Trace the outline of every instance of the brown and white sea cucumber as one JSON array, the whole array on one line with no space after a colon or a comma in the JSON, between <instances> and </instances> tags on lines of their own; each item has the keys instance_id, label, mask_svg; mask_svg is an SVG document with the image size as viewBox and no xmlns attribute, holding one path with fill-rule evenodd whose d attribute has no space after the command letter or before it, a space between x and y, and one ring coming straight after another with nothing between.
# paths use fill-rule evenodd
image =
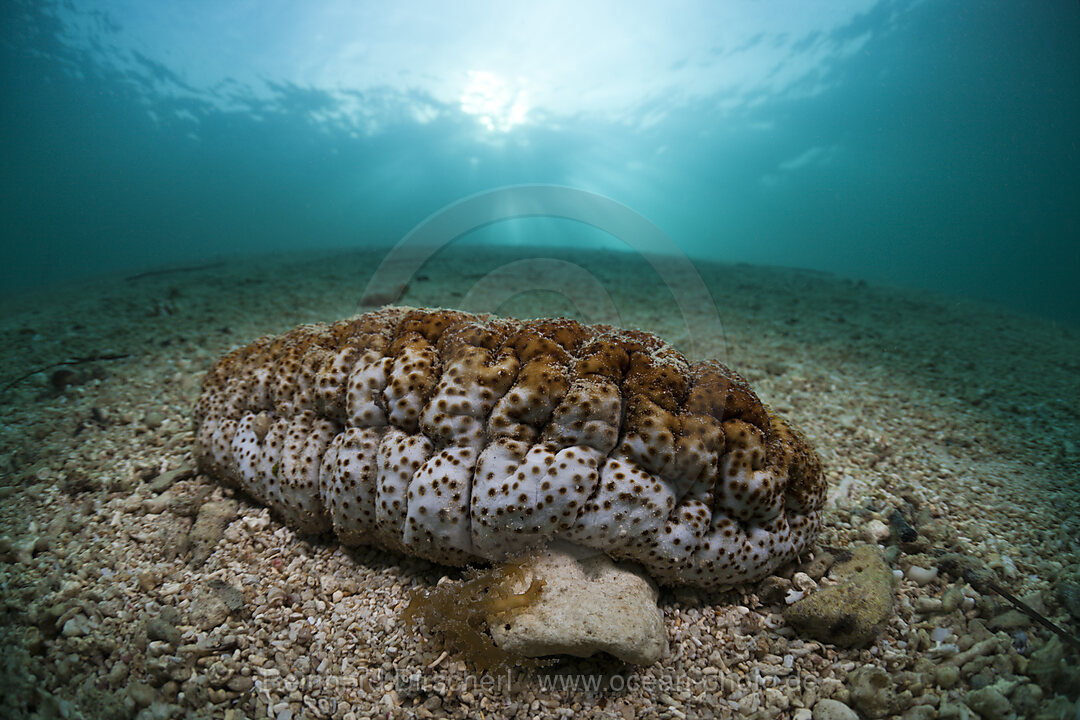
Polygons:
<instances>
[{"instance_id":1,"label":"brown and white sea cucumber","mask_svg":"<svg viewBox=\"0 0 1080 720\"><path fill-rule=\"evenodd\" d=\"M818 531L826 487L820 461L801 436L768 411L741 376L717 362L691 363L661 339L643 332L561 319L520 320L452 311L390 307L331 324L303 325L277 337L263 337L222 357L207 374L195 412L197 460L202 470L242 489L302 533L334 532L345 545L372 544L451 565L500 560L556 538L639 563L660 584L723 588L759 579L807 549Z\"/></svg>"}]
</instances>

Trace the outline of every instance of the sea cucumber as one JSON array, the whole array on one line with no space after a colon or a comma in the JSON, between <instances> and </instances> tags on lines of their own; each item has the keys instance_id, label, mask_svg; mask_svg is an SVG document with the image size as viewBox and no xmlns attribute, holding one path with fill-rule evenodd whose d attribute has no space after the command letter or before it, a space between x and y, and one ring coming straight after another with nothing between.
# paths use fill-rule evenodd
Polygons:
<instances>
[{"instance_id":1,"label":"sea cucumber","mask_svg":"<svg viewBox=\"0 0 1080 720\"><path fill-rule=\"evenodd\" d=\"M723 588L759 579L808 548L818 531L826 487L819 459L802 437L766 408L741 376L716 361L691 363L661 339L644 332L558 319L521 320L453 311L390 307L331 324L303 325L277 337L263 337L222 357L206 375L195 411L196 457L201 469L271 507L286 523L305 534L333 531L343 545L372 544L450 565L500 560L556 538L599 549L614 558L636 561L660 584Z\"/></svg>"}]
</instances>

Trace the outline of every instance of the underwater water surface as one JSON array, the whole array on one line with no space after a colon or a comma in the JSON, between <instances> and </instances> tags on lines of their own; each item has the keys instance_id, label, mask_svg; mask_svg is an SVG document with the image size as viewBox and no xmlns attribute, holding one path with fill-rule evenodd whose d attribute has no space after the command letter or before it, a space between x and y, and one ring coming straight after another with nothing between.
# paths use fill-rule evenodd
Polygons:
<instances>
[{"instance_id":1,"label":"underwater water surface","mask_svg":"<svg viewBox=\"0 0 1080 720\"><path fill-rule=\"evenodd\" d=\"M7 294L107 273L204 262L231 254L391 246L432 213L473 194L519 184L552 184L603 195L641 214L670 237L674 252L701 259L797 267L981 300L1073 325L1079 320L1080 149L1080 7L1073 3L847 1L822 4L680 2L660 7L641 3L457 4L452 12L427 3L265 2L138 3L113 0L54 2L18 0L4 4L0 33L0 226L0 286ZM627 249L627 240L578 223L537 219L480 227L469 239L487 244Z\"/></svg>"}]
</instances>

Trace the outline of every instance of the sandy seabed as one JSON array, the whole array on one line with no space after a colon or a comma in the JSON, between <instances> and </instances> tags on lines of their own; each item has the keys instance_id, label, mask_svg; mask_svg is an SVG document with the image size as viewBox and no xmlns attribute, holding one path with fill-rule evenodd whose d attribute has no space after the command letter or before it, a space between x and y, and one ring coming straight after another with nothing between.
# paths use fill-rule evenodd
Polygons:
<instances>
[{"instance_id":1,"label":"sandy seabed","mask_svg":"<svg viewBox=\"0 0 1080 720\"><path fill-rule=\"evenodd\" d=\"M601 657L497 676L478 674L436 639L400 623L409 591L460 572L408 557L297 536L266 511L194 471L191 415L202 375L223 352L262 335L354 315L383 252L363 251L238 258L196 269L106 279L0 301L0 384L63 361L78 361L30 375L5 388L0 419L0 691L8 717L227 717L231 718L580 717L598 718L819 717L831 698L867 717L1025 717L1077 717L1076 654L1056 655L1047 630L1014 612L1012 604L935 568L941 551L959 552L986 564L1007 589L1074 635L1080 542L1080 335L1075 330L979 304L793 269L699 262L686 284L669 282L678 265L625 254L450 246L413 273L399 302L528 317L558 316L644 329L666 338L693 358L717 358L746 376L763 400L804 432L824 460L831 496L816 552L765 585L719 594L668 588L661 595L671 652L657 665L641 669ZM897 575L895 614L872 645L852 650L800 636L781 616L795 571L820 582L826 558L860 542L880 542ZM883 530L897 509L923 536L899 553ZM721 324L711 325L709 309L687 304L695 276L705 280ZM221 503L220 527L194 521L207 503Z\"/></svg>"}]
</instances>

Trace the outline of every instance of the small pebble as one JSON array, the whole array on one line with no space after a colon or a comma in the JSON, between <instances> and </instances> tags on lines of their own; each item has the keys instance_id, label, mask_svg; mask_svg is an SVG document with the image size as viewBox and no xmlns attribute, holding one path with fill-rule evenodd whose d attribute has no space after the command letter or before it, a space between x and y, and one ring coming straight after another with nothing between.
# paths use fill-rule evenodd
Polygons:
<instances>
[{"instance_id":1,"label":"small pebble","mask_svg":"<svg viewBox=\"0 0 1080 720\"><path fill-rule=\"evenodd\" d=\"M63 624L62 633L63 637L79 637L87 635L93 630L93 626L86 615L79 613L70 618Z\"/></svg>"},{"instance_id":2,"label":"small pebble","mask_svg":"<svg viewBox=\"0 0 1080 720\"><path fill-rule=\"evenodd\" d=\"M991 686L969 692L964 697L965 704L977 713L985 720L1006 720L1012 711L1011 702L995 687Z\"/></svg>"},{"instance_id":3,"label":"small pebble","mask_svg":"<svg viewBox=\"0 0 1080 720\"><path fill-rule=\"evenodd\" d=\"M954 656L959 652L959 648L957 644L953 643L946 643L944 644L938 644L928 650L927 655L932 659L936 659Z\"/></svg>"},{"instance_id":4,"label":"small pebble","mask_svg":"<svg viewBox=\"0 0 1080 720\"><path fill-rule=\"evenodd\" d=\"M904 708L904 698L910 698L911 692L898 689L898 682L902 679L876 666L866 665L848 675L848 684L851 705L867 718L882 718L898 715Z\"/></svg>"},{"instance_id":5,"label":"small pebble","mask_svg":"<svg viewBox=\"0 0 1080 720\"><path fill-rule=\"evenodd\" d=\"M942 610L945 612L951 612L961 606L965 598L962 586L955 584L949 586L942 596Z\"/></svg>"},{"instance_id":6,"label":"small pebble","mask_svg":"<svg viewBox=\"0 0 1080 720\"><path fill-rule=\"evenodd\" d=\"M1026 614L1018 610L1013 609L1005 612L992 618L987 624L987 628L993 631L1002 630L1013 630L1026 627L1031 624L1031 618Z\"/></svg>"},{"instance_id":7,"label":"small pebble","mask_svg":"<svg viewBox=\"0 0 1080 720\"><path fill-rule=\"evenodd\" d=\"M930 637L933 642L938 643L945 642L953 633L950 627L935 627L931 633Z\"/></svg>"},{"instance_id":8,"label":"small pebble","mask_svg":"<svg viewBox=\"0 0 1080 720\"><path fill-rule=\"evenodd\" d=\"M938 665L934 671L934 678L937 685L943 689L951 689L956 686L960 678L960 670L954 665Z\"/></svg>"},{"instance_id":9,"label":"small pebble","mask_svg":"<svg viewBox=\"0 0 1080 720\"><path fill-rule=\"evenodd\" d=\"M176 647L180 644L181 634L180 630L159 616L150 620L147 624L147 637L151 640L158 640L166 642L171 646Z\"/></svg>"},{"instance_id":10,"label":"small pebble","mask_svg":"<svg viewBox=\"0 0 1080 720\"><path fill-rule=\"evenodd\" d=\"M135 681L128 684L127 689L128 694L138 707L142 708L150 705L154 702L156 695L154 688L143 682Z\"/></svg>"},{"instance_id":11,"label":"small pebble","mask_svg":"<svg viewBox=\"0 0 1080 720\"><path fill-rule=\"evenodd\" d=\"M831 699L821 699L813 706L812 716L813 720L859 720L858 714L844 703Z\"/></svg>"},{"instance_id":12,"label":"small pebble","mask_svg":"<svg viewBox=\"0 0 1080 720\"><path fill-rule=\"evenodd\" d=\"M137 578L137 583L141 591L148 592L158 586L162 580L159 572L152 570L145 570L138 573Z\"/></svg>"},{"instance_id":13,"label":"small pebble","mask_svg":"<svg viewBox=\"0 0 1080 720\"><path fill-rule=\"evenodd\" d=\"M890 529L888 525L879 519L875 518L864 524L860 530L861 537L864 541L877 544L885 541L890 535Z\"/></svg>"},{"instance_id":14,"label":"small pebble","mask_svg":"<svg viewBox=\"0 0 1080 720\"><path fill-rule=\"evenodd\" d=\"M143 423L146 428L153 430L161 426L165 419L165 415L161 412L156 410L151 410L144 415Z\"/></svg>"},{"instance_id":15,"label":"small pebble","mask_svg":"<svg viewBox=\"0 0 1080 720\"><path fill-rule=\"evenodd\" d=\"M193 597L189 611L189 618L192 624L202 630L209 630L219 626L226 621L230 613L229 608L224 601L215 595L207 592L202 592Z\"/></svg>"},{"instance_id":16,"label":"small pebble","mask_svg":"<svg viewBox=\"0 0 1080 720\"><path fill-rule=\"evenodd\" d=\"M819 550L814 553L814 559L809 562L803 567L803 571L810 577L816 581L820 580L835 562L835 556L827 551L823 550Z\"/></svg>"},{"instance_id":17,"label":"small pebble","mask_svg":"<svg viewBox=\"0 0 1080 720\"><path fill-rule=\"evenodd\" d=\"M1025 683L1017 688L1009 697L1010 703L1013 709L1021 717L1025 717L1034 716L1043 703L1044 693L1041 687L1034 683Z\"/></svg>"},{"instance_id":18,"label":"small pebble","mask_svg":"<svg viewBox=\"0 0 1080 720\"><path fill-rule=\"evenodd\" d=\"M225 529L235 516L237 504L233 501L222 501L220 502L207 502L199 509L198 514L188 536L188 541L192 551L191 565L195 567L201 566L217 546L224 534Z\"/></svg>"},{"instance_id":19,"label":"small pebble","mask_svg":"<svg viewBox=\"0 0 1080 720\"><path fill-rule=\"evenodd\" d=\"M106 676L106 679L112 687L118 687L127 679L129 672L128 666L122 661L117 661L112 666Z\"/></svg>"},{"instance_id":20,"label":"small pebble","mask_svg":"<svg viewBox=\"0 0 1080 720\"><path fill-rule=\"evenodd\" d=\"M143 512L147 514L161 514L165 509L170 499L167 494L162 494L146 499L142 504Z\"/></svg>"},{"instance_id":21,"label":"small pebble","mask_svg":"<svg viewBox=\"0 0 1080 720\"><path fill-rule=\"evenodd\" d=\"M937 568L932 568L928 569L917 565L911 565L905 573L906 577L921 586L926 585L938 578L938 572Z\"/></svg>"},{"instance_id":22,"label":"small pebble","mask_svg":"<svg viewBox=\"0 0 1080 720\"><path fill-rule=\"evenodd\" d=\"M147 485L147 489L152 493L162 493L178 481L185 479L194 475L194 469L189 466L185 466L178 469L167 471L157 476Z\"/></svg>"},{"instance_id":23,"label":"small pebble","mask_svg":"<svg viewBox=\"0 0 1080 720\"><path fill-rule=\"evenodd\" d=\"M38 538L35 536L31 536L11 544L11 551L14 558L18 563L26 565L33 563L34 550L37 544Z\"/></svg>"},{"instance_id":24,"label":"small pebble","mask_svg":"<svg viewBox=\"0 0 1080 720\"><path fill-rule=\"evenodd\" d=\"M936 709L926 704L919 704L910 708L901 716L902 720L935 720L938 715Z\"/></svg>"},{"instance_id":25,"label":"small pebble","mask_svg":"<svg viewBox=\"0 0 1080 720\"><path fill-rule=\"evenodd\" d=\"M224 663L220 661L213 663L207 671L206 676L208 681L211 686L217 688L226 684L232 675L232 670Z\"/></svg>"},{"instance_id":26,"label":"small pebble","mask_svg":"<svg viewBox=\"0 0 1080 720\"><path fill-rule=\"evenodd\" d=\"M943 609L942 601L937 598L925 597L920 597L916 602L915 609L922 614L933 614L941 612Z\"/></svg>"}]
</instances>

